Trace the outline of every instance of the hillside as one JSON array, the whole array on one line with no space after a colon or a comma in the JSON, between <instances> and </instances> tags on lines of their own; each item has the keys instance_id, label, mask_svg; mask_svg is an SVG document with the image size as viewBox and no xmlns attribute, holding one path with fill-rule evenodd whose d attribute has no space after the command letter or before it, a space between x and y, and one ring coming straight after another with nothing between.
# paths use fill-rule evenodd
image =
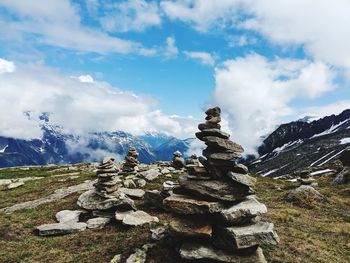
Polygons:
<instances>
[{"instance_id":1,"label":"hillside","mask_svg":"<svg viewBox=\"0 0 350 263\"><path fill-rule=\"evenodd\" d=\"M265 256L268 262L299 263L303 262L332 263L347 262L350 258L350 190L348 185L332 186L330 182L332 178L326 177L317 179L318 185L316 189L327 198L323 201L316 203L310 208L286 202L284 197L299 184L280 180L276 180L257 176L256 191L261 200L268 208L268 213L262 218L273 222L281 241L277 247L264 247ZM11 214L2 214L0 218L0 262L59 262L109 262L117 254L121 254L124 260L137 248L148 242L151 228L165 224L169 219L168 214L160 210L153 210L144 205L142 200L137 201L137 206L160 219L160 223L151 226L131 228L112 223L102 230L89 230L79 233L56 237L39 237L33 231L36 226L45 223L54 222L54 215L59 211L65 209L77 209L76 201L80 193L76 192L62 199L39 206L35 208L16 211ZM45 166L25 168L21 167L4 169L0 169L0 179L7 179L37 177L41 177L40 180L27 181L23 186L10 190L5 190L4 186L0 186L0 209L22 202L36 199L48 196L58 189L64 189L96 178L93 172L93 166L85 164L70 166ZM148 252L147 262L159 263L164 262L170 263L181 262L174 250L175 245L166 241L161 241ZM160 189L162 182L170 178L161 175L157 180L147 184L144 188L151 189ZM171 180L175 181L178 176L173 174Z\"/></svg>"}]
</instances>

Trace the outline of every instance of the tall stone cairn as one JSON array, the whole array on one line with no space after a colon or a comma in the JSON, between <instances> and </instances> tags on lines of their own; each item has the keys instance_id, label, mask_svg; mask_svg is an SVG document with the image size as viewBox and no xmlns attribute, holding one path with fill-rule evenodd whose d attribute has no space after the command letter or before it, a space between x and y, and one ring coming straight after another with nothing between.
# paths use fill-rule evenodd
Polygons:
<instances>
[{"instance_id":1,"label":"tall stone cairn","mask_svg":"<svg viewBox=\"0 0 350 263\"><path fill-rule=\"evenodd\" d=\"M136 149L137 148L131 147L125 157L124 162L122 169L123 172L129 173L136 172L139 163L138 158L139 154Z\"/></svg>"},{"instance_id":2,"label":"tall stone cairn","mask_svg":"<svg viewBox=\"0 0 350 263\"><path fill-rule=\"evenodd\" d=\"M118 174L119 170L114 163L115 159L112 157L105 157L97 168L97 170L96 174L98 178L96 183L94 185L96 191L100 196L105 197L118 190L118 188L122 186L121 181L118 177Z\"/></svg>"},{"instance_id":3,"label":"tall stone cairn","mask_svg":"<svg viewBox=\"0 0 350 263\"><path fill-rule=\"evenodd\" d=\"M188 176L180 176L179 181L180 187L173 190L174 194L164 199L163 204L166 209L174 214L170 225L171 235L182 244L179 250L181 258L188 260L206 260L210 261L252 263L266 262L260 245L276 245L279 240L272 223L260 221L260 215L267 212L266 206L256 200L253 189L256 179L250 176L246 167L236 163L243 153L243 148L229 139L230 135L220 130L221 112L219 106L206 111L206 122L198 125L200 132L196 132L196 137L204 142L208 147L202 152L205 157L198 157L203 166L188 166Z\"/></svg>"}]
</instances>

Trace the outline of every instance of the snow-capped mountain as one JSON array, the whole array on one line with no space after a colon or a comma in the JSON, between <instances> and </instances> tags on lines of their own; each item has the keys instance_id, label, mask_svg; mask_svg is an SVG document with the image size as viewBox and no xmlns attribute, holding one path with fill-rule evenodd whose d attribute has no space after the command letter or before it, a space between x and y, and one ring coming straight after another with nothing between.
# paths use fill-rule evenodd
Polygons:
<instances>
[{"instance_id":1,"label":"snow-capped mountain","mask_svg":"<svg viewBox=\"0 0 350 263\"><path fill-rule=\"evenodd\" d=\"M128 133L121 131L92 133L81 135L67 134L63 128L51 123L48 115L44 114L40 117L40 123L43 134L42 138L31 140L25 140L0 136L0 167L6 167L28 165L34 165L57 164L87 162L100 161L103 156L110 155L114 156L120 161L122 160L130 147L135 147L139 152L139 160L143 163L151 163L160 160L166 161L171 160L173 151L179 150L185 154L189 147L189 143L185 140L180 140L174 137L163 134L150 133L140 136L134 136Z\"/></svg>"},{"instance_id":2,"label":"snow-capped mountain","mask_svg":"<svg viewBox=\"0 0 350 263\"><path fill-rule=\"evenodd\" d=\"M350 148L350 110L348 109L337 115L333 115L309 122L309 118L296 121L281 125L265 139L263 143L258 150L260 157L250 162L249 166L253 171L262 175L274 177L283 175L309 167L320 168L336 160L345 149Z\"/></svg>"}]
</instances>

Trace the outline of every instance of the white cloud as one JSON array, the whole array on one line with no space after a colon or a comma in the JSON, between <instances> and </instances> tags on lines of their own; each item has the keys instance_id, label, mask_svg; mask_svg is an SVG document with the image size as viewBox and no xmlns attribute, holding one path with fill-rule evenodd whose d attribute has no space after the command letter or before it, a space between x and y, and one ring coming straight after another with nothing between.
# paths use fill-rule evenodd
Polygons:
<instances>
[{"instance_id":1,"label":"white cloud","mask_svg":"<svg viewBox=\"0 0 350 263\"><path fill-rule=\"evenodd\" d=\"M78 77L79 81L85 83L93 83L94 81L93 77L90 75L82 75Z\"/></svg>"},{"instance_id":2,"label":"white cloud","mask_svg":"<svg viewBox=\"0 0 350 263\"><path fill-rule=\"evenodd\" d=\"M145 55L147 49L143 47L140 43L113 37L95 28L88 27L81 24L81 20L78 8L71 4L70 0L51 0L49 4L43 4L39 1L29 0L25 1L15 0L0 0L0 6L4 7L18 17L15 21L1 21L4 27L4 33L14 34L13 32L21 33L23 35L30 33L38 42L42 42L51 45L73 50L102 53L111 52L126 54L127 53L136 53L141 55Z\"/></svg>"},{"instance_id":3,"label":"white cloud","mask_svg":"<svg viewBox=\"0 0 350 263\"><path fill-rule=\"evenodd\" d=\"M299 110L299 118L302 118L306 116L311 116L316 119L316 118L320 118L334 114L337 115L339 114L346 109L350 109L350 100L341 100L334 103L332 103L325 105L309 107L302 109Z\"/></svg>"},{"instance_id":4,"label":"white cloud","mask_svg":"<svg viewBox=\"0 0 350 263\"><path fill-rule=\"evenodd\" d=\"M78 78L72 78L46 66L35 64L17 64L16 71L8 74L0 74L0 111L7 113L0 116L0 135L21 138L37 138L41 136L41 131L38 125L38 118L41 113L50 112L50 119L53 123L63 126L67 132L72 132L76 134L82 134L90 132L122 130L134 134L141 134L148 131L154 130L183 138L192 136L196 121L192 118L183 118L187 120L185 121L178 117L169 117L156 108L156 102L148 97L136 95L132 93L115 88L105 82L93 81L83 82ZM30 112L30 118L24 114L24 112ZM84 75L85 79L92 80Z\"/></svg>"},{"instance_id":5,"label":"white cloud","mask_svg":"<svg viewBox=\"0 0 350 263\"><path fill-rule=\"evenodd\" d=\"M241 0L222 0L218 1L198 0L184 0L168 1L161 1L161 7L165 13L170 19L183 21L192 24L197 30L202 31L207 31L212 25L218 26L222 26L226 24L231 24L234 19L234 15L237 13L239 5Z\"/></svg>"},{"instance_id":6,"label":"white cloud","mask_svg":"<svg viewBox=\"0 0 350 263\"><path fill-rule=\"evenodd\" d=\"M276 125L280 123L284 117L295 113L295 110L288 105L293 99L300 98L315 98L337 87L333 83L335 75L331 68L322 62L313 62L305 60L290 60L277 58L273 60L269 60L257 54L252 54L248 56L226 61L222 67L217 68L215 73L216 85L214 93L214 103L222 107L224 111L223 117L229 122L229 126L232 133L232 139L243 145L247 154L256 153L256 148L262 141L261 137L266 135L274 129Z\"/></svg>"},{"instance_id":7,"label":"white cloud","mask_svg":"<svg viewBox=\"0 0 350 263\"><path fill-rule=\"evenodd\" d=\"M129 31L143 31L147 28L153 26L159 26L161 23L160 11L157 2L148 2L144 0L129 0L127 1L122 1L115 3L111 9L108 14L100 19L102 26L108 31L126 32Z\"/></svg>"},{"instance_id":8,"label":"white cloud","mask_svg":"<svg viewBox=\"0 0 350 263\"><path fill-rule=\"evenodd\" d=\"M86 7L88 11L91 16L96 16L97 13L100 6L100 4L99 0L86 0Z\"/></svg>"},{"instance_id":9,"label":"white cloud","mask_svg":"<svg viewBox=\"0 0 350 263\"><path fill-rule=\"evenodd\" d=\"M175 42L176 42L175 38L173 37L167 37L166 42L166 47L164 52L164 56L167 58L172 58L177 56L179 52Z\"/></svg>"},{"instance_id":10,"label":"white cloud","mask_svg":"<svg viewBox=\"0 0 350 263\"><path fill-rule=\"evenodd\" d=\"M3 59L0 58L0 74L5 73L10 73L14 71L15 69L15 64L11 61L10 61Z\"/></svg>"},{"instance_id":11,"label":"white cloud","mask_svg":"<svg viewBox=\"0 0 350 263\"><path fill-rule=\"evenodd\" d=\"M213 66L215 63L215 61L211 54L207 52L191 51L184 51L183 53L189 58L197 60L201 62L202 64L207 65Z\"/></svg>"}]
</instances>

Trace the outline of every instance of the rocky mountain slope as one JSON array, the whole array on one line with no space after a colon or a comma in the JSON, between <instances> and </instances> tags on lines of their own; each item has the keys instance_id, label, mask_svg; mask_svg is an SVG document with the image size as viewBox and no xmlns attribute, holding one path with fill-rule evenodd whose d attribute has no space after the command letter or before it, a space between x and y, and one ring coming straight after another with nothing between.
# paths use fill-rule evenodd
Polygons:
<instances>
[{"instance_id":1,"label":"rocky mountain slope","mask_svg":"<svg viewBox=\"0 0 350 263\"><path fill-rule=\"evenodd\" d=\"M114 156L121 161L130 147L135 147L140 154L139 159L142 163L151 163L160 160L169 161L172 157L172 153L177 150L182 151L185 155L189 147L190 140L181 140L171 136L156 133L139 136L134 136L128 133L122 131L94 133L82 135L67 134L62 128L50 122L47 116L43 116L40 123L43 134L41 139L25 140L0 136L0 167L5 167L29 165L61 164L99 161L103 156L110 155Z\"/></svg>"},{"instance_id":2,"label":"rocky mountain slope","mask_svg":"<svg viewBox=\"0 0 350 263\"><path fill-rule=\"evenodd\" d=\"M253 172L266 176L275 177L285 175L293 172L297 172L307 168L314 170L321 170L329 167L333 162L337 160L342 152L346 149L350 147L350 110L348 109L337 115L332 115L310 122L304 120L300 120L281 125L271 134L266 138L258 150L260 157L250 162L249 165Z\"/></svg>"}]
</instances>

